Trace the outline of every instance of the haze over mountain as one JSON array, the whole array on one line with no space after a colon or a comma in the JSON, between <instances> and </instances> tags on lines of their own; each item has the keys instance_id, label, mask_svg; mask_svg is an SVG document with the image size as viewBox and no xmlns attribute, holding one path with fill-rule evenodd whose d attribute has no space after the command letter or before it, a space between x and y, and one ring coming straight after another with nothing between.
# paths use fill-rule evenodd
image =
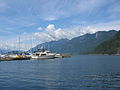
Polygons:
<instances>
[{"instance_id":1,"label":"haze over mountain","mask_svg":"<svg viewBox=\"0 0 120 90\"><path fill-rule=\"evenodd\" d=\"M72 40L64 39L63 39L56 41L47 42L43 44L37 45L38 46L33 49L34 50L40 49L42 46L45 46L47 49L49 45L49 47L52 52L65 53L69 53L73 54L78 53L86 53L91 51L95 49L94 48L102 42L106 40L108 40L112 38L117 32L118 31L112 30L108 31L99 31L93 34L88 34L90 33L77 37L70 39Z\"/></svg>"}]
</instances>

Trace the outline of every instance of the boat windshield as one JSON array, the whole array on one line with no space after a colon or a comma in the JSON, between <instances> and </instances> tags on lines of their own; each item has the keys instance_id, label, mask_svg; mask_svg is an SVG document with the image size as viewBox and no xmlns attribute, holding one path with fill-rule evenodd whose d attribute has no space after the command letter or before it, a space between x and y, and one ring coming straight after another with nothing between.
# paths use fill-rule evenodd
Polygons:
<instances>
[{"instance_id":1,"label":"boat windshield","mask_svg":"<svg viewBox=\"0 0 120 90\"><path fill-rule=\"evenodd\" d=\"M45 56L47 54L41 54L41 56Z\"/></svg>"}]
</instances>

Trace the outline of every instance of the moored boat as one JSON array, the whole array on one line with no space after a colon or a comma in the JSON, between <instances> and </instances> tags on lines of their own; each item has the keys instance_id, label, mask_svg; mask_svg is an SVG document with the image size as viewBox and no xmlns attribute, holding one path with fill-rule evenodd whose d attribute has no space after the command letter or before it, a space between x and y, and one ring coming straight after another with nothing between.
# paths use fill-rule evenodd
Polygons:
<instances>
[{"instance_id":1,"label":"moored boat","mask_svg":"<svg viewBox=\"0 0 120 90\"><path fill-rule=\"evenodd\" d=\"M31 58L34 59L51 59L55 58L55 54L57 53L53 53L44 49L39 49L39 50L31 55Z\"/></svg>"}]
</instances>

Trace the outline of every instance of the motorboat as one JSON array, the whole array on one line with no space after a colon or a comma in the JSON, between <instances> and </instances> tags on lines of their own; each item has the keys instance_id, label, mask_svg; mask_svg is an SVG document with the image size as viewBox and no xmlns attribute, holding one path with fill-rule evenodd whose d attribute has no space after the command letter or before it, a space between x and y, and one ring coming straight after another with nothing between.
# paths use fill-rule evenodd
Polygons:
<instances>
[{"instance_id":1,"label":"motorboat","mask_svg":"<svg viewBox=\"0 0 120 90\"><path fill-rule=\"evenodd\" d=\"M55 58L56 53L53 53L47 50L43 49L39 49L39 50L32 54L31 57L33 59L51 59Z\"/></svg>"}]
</instances>

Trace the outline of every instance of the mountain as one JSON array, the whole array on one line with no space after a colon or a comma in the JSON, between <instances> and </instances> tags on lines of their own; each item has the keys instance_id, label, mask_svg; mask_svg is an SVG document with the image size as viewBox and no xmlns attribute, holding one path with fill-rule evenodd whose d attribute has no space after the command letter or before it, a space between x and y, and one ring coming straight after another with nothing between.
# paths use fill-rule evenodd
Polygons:
<instances>
[{"instance_id":1,"label":"mountain","mask_svg":"<svg viewBox=\"0 0 120 90\"><path fill-rule=\"evenodd\" d=\"M0 54L2 54L8 52L10 50L0 49Z\"/></svg>"},{"instance_id":2,"label":"mountain","mask_svg":"<svg viewBox=\"0 0 120 90\"><path fill-rule=\"evenodd\" d=\"M99 54L120 54L120 31L118 32L109 40L103 42L95 48L94 53Z\"/></svg>"},{"instance_id":3,"label":"mountain","mask_svg":"<svg viewBox=\"0 0 120 90\"><path fill-rule=\"evenodd\" d=\"M41 46L45 45L45 47L48 47L49 46L51 51L53 52L62 53L69 53L73 54L82 53L80 54L84 53L87 53L93 51L95 47L101 43L102 42L110 39L118 32L114 30L109 30L111 31L99 31L93 34L87 34L77 37L74 38L70 40L66 39L62 39L57 41L45 42L47 43L37 45L34 49L33 47L33 51L34 51L41 47Z\"/></svg>"}]
</instances>

